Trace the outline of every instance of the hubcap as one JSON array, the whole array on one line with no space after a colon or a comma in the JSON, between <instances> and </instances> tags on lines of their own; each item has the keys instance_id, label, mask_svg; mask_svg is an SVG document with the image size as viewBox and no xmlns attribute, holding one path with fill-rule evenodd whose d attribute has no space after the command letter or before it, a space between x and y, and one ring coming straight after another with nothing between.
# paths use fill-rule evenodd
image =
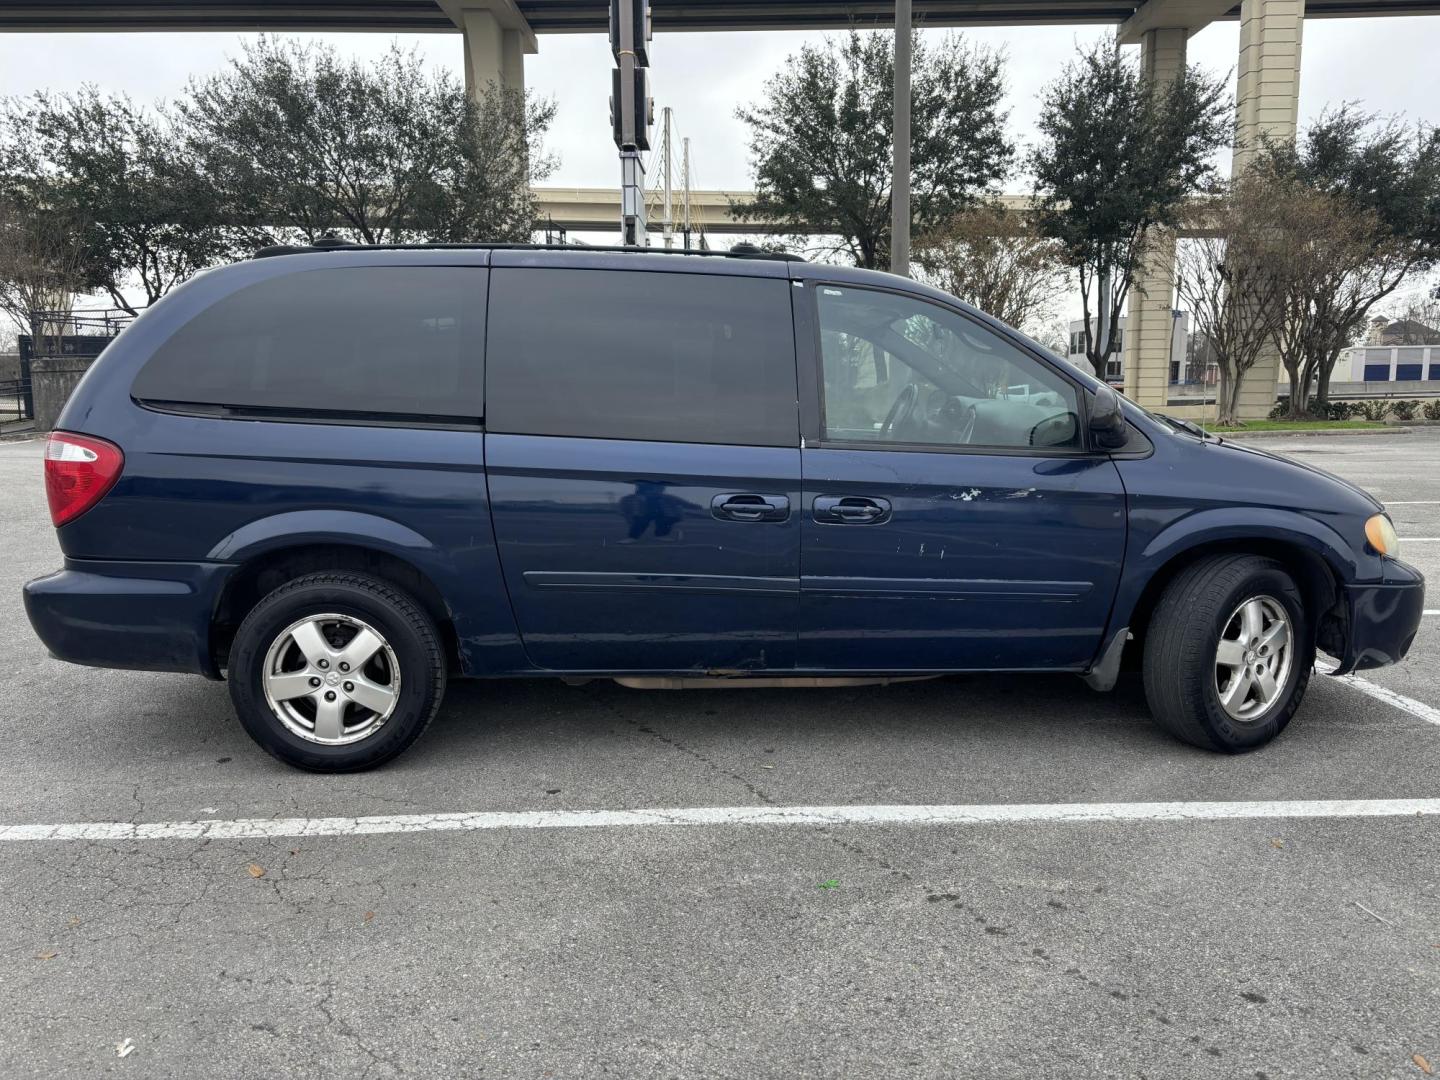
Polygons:
<instances>
[{"instance_id":1,"label":"hubcap","mask_svg":"<svg viewBox=\"0 0 1440 1080\"><path fill-rule=\"evenodd\" d=\"M1257 596L1242 602L1232 614L1222 631L1215 657L1215 684L1221 705L1230 717L1241 722L1253 721L1271 709L1279 700L1288 679L1293 653L1293 634L1290 619L1283 605L1270 596Z\"/></svg>"},{"instance_id":2,"label":"hubcap","mask_svg":"<svg viewBox=\"0 0 1440 1080\"><path fill-rule=\"evenodd\" d=\"M349 615L321 614L300 619L278 635L266 654L263 681L267 704L289 731L308 741L328 745L346 745L373 735L393 713L400 691L400 669L393 650L375 628Z\"/></svg>"}]
</instances>

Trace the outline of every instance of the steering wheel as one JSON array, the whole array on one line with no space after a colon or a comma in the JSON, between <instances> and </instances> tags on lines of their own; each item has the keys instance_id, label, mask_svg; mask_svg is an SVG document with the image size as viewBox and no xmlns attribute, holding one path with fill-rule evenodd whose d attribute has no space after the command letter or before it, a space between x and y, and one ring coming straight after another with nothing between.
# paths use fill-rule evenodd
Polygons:
<instances>
[{"instance_id":1,"label":"steering wheel","mask_svg":"<svg viewBox=\"0 0 1440 1080\"><path fill-rule=\"evenodd\" d=\"M918 397L918 389L914 383L908 383L896 398L881 426L880 435L881 439L889 439L896 427L908 422L913 414Z\"/></svg>"}]
</instances>

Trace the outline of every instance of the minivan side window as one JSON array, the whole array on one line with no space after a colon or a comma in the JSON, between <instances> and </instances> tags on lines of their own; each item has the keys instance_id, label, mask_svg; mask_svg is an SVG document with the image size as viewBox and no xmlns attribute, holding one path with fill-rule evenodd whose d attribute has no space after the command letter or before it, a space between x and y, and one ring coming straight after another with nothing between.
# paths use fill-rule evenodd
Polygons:
<instances>
[{"instance_id":1,"label":"minivan side window","mask_svg":"<svg viewBox=\"0 0 1440 1080\"><path fill-rule=\"evenodd\" d=\"M822 354L824 437L826 441L929 446L1074 451L1082 448L1077 391L1069 381L985 327L943 307L913 297L869 289L821 285L816 289Z\"/></svg>"},{"instance_id":2,"label":"minivan side window","mask_svg":"<svg viewBox=\"0 0 1440 1080\"><path fill-rule=\"evenodd\" d=\"M403 266L331 268L290 273L247 286L199 313L158 349L135 379L131 395L143 401L336 414L381 414L478 421L483 414L483 338L486 271L482 268Z\"/></svg>"},{"instance_id":3,"label":"minivan side window","mask_svg":"<svg viewBox=\"0 0 1440 1080\"><path fill-rule=\"evenodd\" d=\"M487 430L499 433L767 446L798 446L798 414L793 332L788 280L695 273L506 267L492 271L487 383Z\"/></svg>"}]
</instances>

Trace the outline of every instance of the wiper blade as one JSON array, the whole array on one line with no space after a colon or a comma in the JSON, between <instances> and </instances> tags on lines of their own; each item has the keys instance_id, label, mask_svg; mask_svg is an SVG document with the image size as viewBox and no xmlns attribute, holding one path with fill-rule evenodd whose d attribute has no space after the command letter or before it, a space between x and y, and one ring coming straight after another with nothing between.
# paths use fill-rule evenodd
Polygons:
<instances>
[{"instance_id":1,"label":"wiper blade","mask_svg":"<svg viewBox=\"0 0 1440 1080\"><path fill-rule=\"evenodd\" d=\"M1178 418L1162 413L1154 414L1176 429L1195 435L1203 439L1219 438L1208 433L1200 426L1189 420Z\"/></svg>"}]
</instances>

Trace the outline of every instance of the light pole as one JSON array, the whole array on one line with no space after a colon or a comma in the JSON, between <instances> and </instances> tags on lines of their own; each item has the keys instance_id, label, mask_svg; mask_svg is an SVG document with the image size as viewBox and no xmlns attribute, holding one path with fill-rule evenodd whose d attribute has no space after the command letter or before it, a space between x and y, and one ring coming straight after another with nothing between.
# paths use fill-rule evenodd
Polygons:
<instances>
[{"instance_id":1,"label":"light pole","mask_svg":"<svg viewBox=\"0 0 1440 1080\"><path fill-rule=\"evenodd\" d=\"M910 248L910 141L911 87L911 0L895 0L895 19L894 90L892 196L891 273L909 276Z\"/></svg>"}]
</instances>

